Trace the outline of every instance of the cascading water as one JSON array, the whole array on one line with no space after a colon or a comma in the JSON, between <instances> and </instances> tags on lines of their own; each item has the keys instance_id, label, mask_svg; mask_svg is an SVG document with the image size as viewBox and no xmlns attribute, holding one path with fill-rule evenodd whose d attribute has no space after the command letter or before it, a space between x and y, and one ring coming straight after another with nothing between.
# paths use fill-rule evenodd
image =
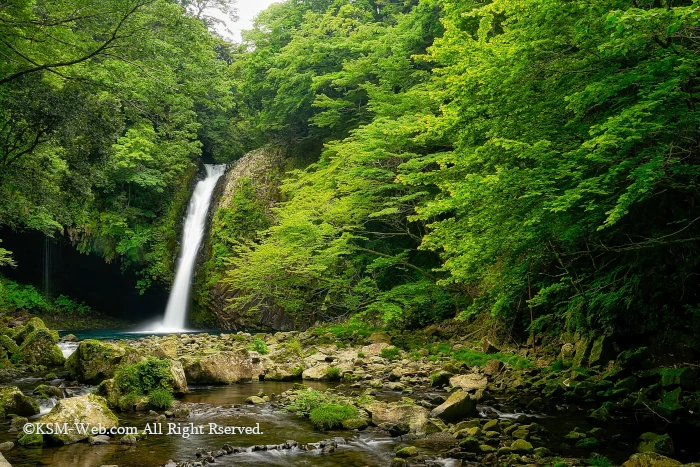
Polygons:
<instances>
[{"instance_id":1,"label":"cascading water","mask_svg":"<svg viewBox=\"0 0 700 467\"><path fill-rule=\"evenodd\" d=\"M188 206L181 242L181 250L175 277L169 298L162 326L158 331L179 331L184 330L189 302L189 298L196 261L198 251L204 235L209 208L214 189L219 178L225 173L226 165L205 164L206 177L196 185Z\"/></svg>"}]
</instances>

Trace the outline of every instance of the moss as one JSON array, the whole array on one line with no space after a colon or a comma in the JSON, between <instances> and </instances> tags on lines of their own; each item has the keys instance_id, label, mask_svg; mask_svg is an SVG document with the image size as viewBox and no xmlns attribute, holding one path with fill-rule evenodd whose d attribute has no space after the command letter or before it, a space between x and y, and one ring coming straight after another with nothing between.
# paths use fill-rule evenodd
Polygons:
<instances>
[{"instance_id":1,"label":"moss","mask_svg":"<svg viewBox=\"0 0 700 467\"><path fill-rule=\"evenodd\" d=\"M356 407L346 404L333 403L329 404L323 404L310 411L309 418L315 428L323 431L342 426L342 422L349 419L357 417L358 412Z\"/></svg>"},{"instance_id":2,"label":"moss","mask_svg":"<svg viewBox=\"0 0 700 467\"><path fill-rule=\"evenodd\" d=\"M18 352L19 347L12 338L4 334L0 334L0 346L4 348L9 354L13 354Z\"/></svg>"},{"instance_id":3,"label":"moss","mask_svg":"<svg viewBox=\"0 0 700 467\"><path fill-rule=\"evenodd\" d=\"M32 398L25 395L16 387L2 387L0 390L0 417L5 417L13 414L27 416L38 414L40 410L38 404Z\"/></svg>"},{"instance_id":4,"label":"moss","mask_svg":"<svg viewBox=\"0 0 700 467\"><path fill-rule=\"evenodd\" d=\"M38 329L47 329L45 324L40 318L36 317L32 317L25 325L17 330L15 336L14 334L14 339L17 344L22 344L27 336Z\"/></svg>"},{"instance_id":5,"label":"moss","mask_svg":"<svg viewBox=\"0 0 700 467\"><path fill-rule=\"evenodd\" d=\"M340 369L336 367L330 367L326 370L325 374L325 378L329 380L330 381L336 381L340 379Z\"/></svg>"},{"instance_id":6,"label":"moss","mask_svg":"<svg viewBox=\"0 0 700 467\"><path fill-rule=\"evenodd\" d=\"M56 366L64 364L65 360L61 351L57 345L58 339L57 334L44 328L38 328L26 336L25 340L19 348L17 353L21 356L23 362L29 364L51 366Z\"/></svg>"},{"instance_id":7,"label":"moss","mask_svg":"<svg viewBox=\"0 0 700 467\"><path fill-rule=\"evenodd\" d=\"M265 355L269 354L269 349L267 345L264 340L256 336L248 346L247 345L248 350L257 352L261 355Z\"/></svg>"},{"instance_id":8,"label":"moss","mask_svg":"<svg viewBox=\"0 0 700 467\"><path fill-rule=\"evenodd\" d=\"M21 432L18 437L18 444L22 446L28 447L33 446L43 446L43 435L39 433L29 434Z\"/></svg>"},{"instance_id":9,"label":"moss","mask_svg":"<svg viewBox=\"0 0 700 467\"><path fill-rule=\"evenodd\" d=\"M164 410L169 409L172 407L174 399L173 395L168 391L160 389L150 392L148 399L148 403L149 407L155 410Z\"/></svg>"},{"instance_id":10,"label":"moss","mask_svg":"<svg viewBox=\"0 0 700 467\"><path fill-rule=\"evenodd\" d=\"M92 339L81 341L76 351L66 360L65 368L70 372L72 378L82 382L91 383L98 383L105 379L112 377L127 353L126 349L120 346L99 341Z\"/></svg>"},{"instance_id":11,"label":"moss","mask_svg":"<svg viewBox=\"0 0 700 467\"><path fill-rule=\"evenodd\" d=\"M380 352L380 356L388 360L393 360L399 357L400 353L399 349L395 347L385 347L387 348L383 348Z\"/></svg>"}]
</instances>

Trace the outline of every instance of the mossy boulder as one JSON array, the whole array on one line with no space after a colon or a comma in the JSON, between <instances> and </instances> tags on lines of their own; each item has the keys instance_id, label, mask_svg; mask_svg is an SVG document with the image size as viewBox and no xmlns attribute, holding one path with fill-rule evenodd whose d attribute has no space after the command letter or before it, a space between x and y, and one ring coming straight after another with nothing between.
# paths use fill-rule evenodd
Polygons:
<instances>
[{"instance_id":1,"label":"mossy boulder","mask_svg":"<svg viewBox=\"0 0 700 467\"><path fill-rule=\"evenodd\" d=\"M0 347L4 348L9 355L16 353L19 349L19 347L15 341L7 335L3 334L0 334Z\"/></svg>"},{"instance_id":2,"label":"mossy boulder","mask_svg":"<svg viewBox=\"0 0 700 467\"><path fill-rule=\"evenodd\" d=\"M622 464L622 467L679 467L683 464L673 459L656 453L638 453L632 455L626 462Z\"/></svg>"},{"instance_id":3,"label":"mossy boulder","mask_svg":"<svg viewBox=\"0 0 700 467\"><path fill-rule=\"evenodd\" d=\"M257 366L253 365L251 357L248 351L244 349L239 349L234 351L223 351L200 357L186 356L180 358L179 360L182 364L186 378L187 383L218 384L230 384L250 381L259 377Z\"/></svg>"},{"instance_id":4,"label":"mossy boulder","mask_svg":"<svg viewBox=\"0 0 700 467\"><path fill-rule=\"evenodd\" d=\"M17 329L14 334L14 340L16 344L21 345L29 334L39 329L47 329L44 323L40 318L36 317L32 317L25 325ZM57 338L57 332L56 335Z\"/></svg>"},{"instance_id":5,"label":"mossy boulder","mask_svg":"<svg viewBox=\"0 0 700 467\"><path fill-rule=\"evenodd\" d=\"M478 414L476 406L477 401L464 391L458 390L450 395L448 399L444 403L432 410L431 417L437 417L445 421L455 421L470 417L474 417Z\"/></svg>"},{"instance_id":6,"label":"mossy boulder","mask_svg":"<svg viewBox=\"0 0 700 467\"><path fill-rule=\"evenodd\" d=\"M342 421L342 425L344 429L349 430L363 430L368 427L368 422L365 418L357 417L353 417L355 418L350 418Z\"/></svg>"},{"instance_id":7,"label":"mossy boulder","mask_svg":"<svg viewBox=\"0 0 700 467\"><path fill-rule=\"evenodd\" d=\"M637 452L642 453L654 453L668 456L672 456L674 453L674 445L671 437L667 434L657 434L652 432L648 432L641 435L638 441L637 448Z\"/></svg>"},{"instance_id":8,"label":"mossy boulder","mask_svg":"<svg viewBox=\"0 0 700 467\"><path fill-rule=\"evenodd\" d=\"M2 387L0 390L0 417L4 418L12 414L24 416L29 416L38 414L40 410L38 404L30 397L25 395L16 387Z\"/></svg>"},{"instance_id":9,"label":"mossy boulder","mask_svg":"<svg viewBox=\"0 0 700 467\"><path fill-rule=\"evenodd\" d=\"M376 401L365 408L371 415L371 420L374 425L393 426L398 426L405 425L408 432L416 434L423 434L428 420L428 410L423 407L413 404L405 402L393 402L389 403Z\"/></svg>"},{"instance_id":10,"label":"mossy boulder","mask_svg":"<svg viewBox=\"0 0 700 467\"><path fill-rule=\"evenodd\" d=\"M67 359L65 366L70 373L72 378L76 379L77 381L94 384L106 379L113 377L120 365L134 363L142 358L132 347L118 345L99 341L92 339L81 341L76 351Z\"/></svg>"},{"instance_id":11,"label":"mossy boulder","mask_svg":"<svg viewBox=\"0 0 700 467\"><path fill-rule=\"evenodd\" d=\"M57 344L59 339L55 332L44 328L38 328L27 335L17 352L21 357L22 361L27 364L51 366L55 366L64 365L65 359L61 351Z\"/></svg>"},{"instance_id":12,"label":"mossy boulder","mask_svg":"<svg viewBox=\"0 0 700 467\"><path fill-rule=\"evenodd\" d=\"M510 447L510 451L514 453L523 454L531 454L534 450L532 444L527 441L523 439L517 439L511 443Z\"/></svg>"},{"instance_id":13,"label":"mossy boulder","mask_svg":"<svg viewBox=\"0 0 700 467\"><path fill-rule=\"evenodd\" d=\"M61 389L55 386L48 385L44 384L41 384L34 389L32 393L36 396L42 398L63 398L63 393Z\"/></svg>"},{"instance_id":14,"label":"mossy boulder","mask_svg":"<svg viewBox=\"0 0 700 467\"><path fill-rule=\"evenodd\" d=\"M28 433L21 432L18 436L18 445L27 447L36 446L43 446L43 435L40 433L26 434Z\"/></svg>"},{"instance_id":15,"label":"mossy boulder","mask_svg":"<svg viewBox=\"0 0 700 467\"><path fill-rule=\"evenodd\" d=\"M429 378L431 388L432 387L440 387L448 385L452 376L452 373L442 370L431 374Z\"/></svg>"},{"instance_id":16,"label":"mossy boulder","mask_svg":"<svg viewBox=\"0 0 700 467\"><path fill-rule=\"evenodd\" d=\"M60 400L52 410L41 419L41 423L52 424L67 424L69 429L67 433L57 433L44 435L53 441L65 444L70 444L88 438L93 427L101 427L107 430L118 426L118 419L107 406L107 402L104 398L94 394L89 394L82 396ZM80 432L75 428L75 424L80 424L87 429L85 433Z\"/></svg>"},{"instance_id":17,"label":"mossy boulder","mask_svg":"<svg viewBox=\"0 0 700 467\"><path fill-rule=\"evenodd\" d=\"M10 360L10 358L7 352L4 348L0 347L0 369L4 368L8 368L12 366L12 364Z\"/></svg>"}]
</instances>

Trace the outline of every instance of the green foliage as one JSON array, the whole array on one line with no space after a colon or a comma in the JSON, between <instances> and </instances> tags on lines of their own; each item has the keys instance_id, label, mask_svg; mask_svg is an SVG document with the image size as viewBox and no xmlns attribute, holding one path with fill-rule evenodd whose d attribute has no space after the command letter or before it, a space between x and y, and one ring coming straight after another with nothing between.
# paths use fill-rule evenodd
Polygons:
<instances>
[{"instance_id":1,"label":"green foliage","mask_svg":"<svg viewBox=\"0 0 700 467\"><path fill-rule=\"evenodd\" d=\"M395 347L385 347L387 348L383 348L380 352L380 356L388 360L392 360L397 359L400 355L400 349L399 349Z\"/></svg>"},{"instance_id":2,"label":"green foliage","mask_svg":"<svg viewBox=\"0 0 700 467\"><path fill-rule=\"evenodd\" d=\"M20 284L0 276L0 310L8 309L11 310L25 310L34 313L47 313L63 315L87 315L91 313L92 309L84 303L79 303L72 299L64 295L60 295L56 298L47 300L34 286L30 285Z\"/></svg>"},{"instance_id":3,"label":"green foliage","mask_svg":"<svg viewBox=\"0 0 700 467\"><path fill-rule=\"evenodd\" d=\"M330 381L336 381L340 379L340 369L337 367L330 367L326 370L325 374L325 378Z\"/></svg>"},{"instance_id":4,"label":"green foliage","mask_svg":"<svg viewBox=\"0 0 700 467\"><path fill-rule=\"evenodd\" d=\"M466 348L454 350L452 357L453 359L459 362L465 363L468 367L477 366L483 367L489 360L498 360L511 365L517 369L521 369L532 366L532 362L525 358L514 354L507 354L501 353L487 354L481 351L477 351Z\"/></svg>"},{"instance_id":5,"label":"green foliage","mask_svg":"<svg viewBox=\"0 0 700 467\"><path fill-rule=\"evenodd\" d=\"M148 395L148 401L149 407L155 410L166 410L172 407L174 400L174 398L171 392L166 390L160 389L156 389L151 391Z\"/></svg>"},{"instance_id":6,"label":"green foliage","mask_svg":"<svg viewBox=\"0 0 700 467\"><path fill-rule=\"evenodd\" d=\"M309 415L310 420L315 428L323 431L333 429L341 426L343 421L358 416L358 410L353 406L345 404L334 404L323 404L313 409Z\"/></svg>"},{"instance_id":7,"label":"green foliage","mask_svg":"<svg viewBox=\"0 0 700 467\"><path fill-rule=\"evenodd\" d=\"M3 248L0 248L0 267L5 266L16 266L16 264L13 260L11 254L13 253ZM0 244L2 242L1 238L0 240Z\"/></svg>"},{"instance_id":8,"label":"green foliage","mask_svg":"<svg viewBox=\"0 0 700 467\"><path fill-rule=\"evenodd\" d=\"M150 357L143 361L121 367L117 371L114 376L115 386L121 394L150 395L153 391L162 390L170 392L172 380L172 376L170 370L170 364L168 361L159 359L154 357Z\"/></svg>"},{"instance_id":9,"label":"green foliage","mask_svg":"<svg viewBox=\"0 0 700 467\"><path fill-rule=\"evenodd\" d=\"M292 355L300 358L304 358L303 350L302 346L300 342L297 338L293 338L284 343L284 347L288 353Z\"/></svg>"},{"instance_id":10,"label":"green foliage","mask_svg":"<svg viewBox=\"0 0 700 467\"><path fill-rule=\"evenodd\" d=\"M369 325L368 325L358 320L352 320L352 319L344 323L321 326L317 326L312 329L312 332L317 336L330 336L337 341L347 341L359 338L367 338L374 332L380 329Z\"/></svg>"},{"instance_id":11,"label":"green foliage","mask_svg":"<svg viewBox=\"0 0 700 467\"><path fill-rule=\"evenodd\" d=\"M248 349L257 352L262 355L266 355L269 353L269 349L267 345L264 340L258 337L255 337L248 346Z\"/></svg>"},{"instance_id":12,"label":"green foliage","mask_svg":"<svg viewBox=\"0 0 700 467\"><path fill-rule=\"evenodd\" d=\"M46 3L16 2L0 11L0 54L5 58L0 65L0 138L7 143L0 150L0 226L39 230L48 235L66 234L81 252L100 254L107 262L117 260L141 273L140 287L145 288L155 281L170 281L177 252L178 227L186 201L202 145L197 139L198 134L211 134L217 121L232 109L231 90L225 57L226 43L209 31L200 14L168 0L108 0L97 2L78 0L59 0ZM0 250L0 265L10 264L6 250Z\"/></svg>"},{"instance_id":13,"label":"green foliage","mask_svg":"<svg viewBox=\"0 0 700 467\"><path fill-rule=\"evenodd\" d=\"M290 405L288 405L284 410L303 416L308 416L312 410L324 404L330 403L331 397L325 393L308 388L299 392Z\"/></svg>"},{"instance_id":14,"label":"green foliage","mask_svg":"<svg viewBox=\"0 0 700 467\"><path fill-rule=\"evenodd\" d=\"M596 467L611 467L614 465L611 460L603 456L598 454L594 454L591 458L585 461L588 465Z\"/></svg>"}]
</instances>

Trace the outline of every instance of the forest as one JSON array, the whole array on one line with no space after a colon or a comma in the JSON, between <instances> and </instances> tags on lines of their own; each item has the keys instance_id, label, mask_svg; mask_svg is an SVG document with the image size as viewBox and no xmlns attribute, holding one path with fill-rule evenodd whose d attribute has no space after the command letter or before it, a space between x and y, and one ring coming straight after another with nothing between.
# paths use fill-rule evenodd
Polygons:
<instances>
[{"instance_id":1,"label":"forest","mask_svg":"<svg viewBox=\"0 0 700 467\"><path fill-rule=\"evenodd\" d=\"M79 252L96 254L138 274L138 289L171 282L178 249L178 227L200 161L234 163L249 151L261 148L280 152L283 166L271 179L273 204L256 201L256 181L212 220L206 281L195 293L205 309L212 283L234 290L217 316L274 306L301 324L350 319L396 328L417 328L446 319L481 320L510 332L613 331L631 335L680 331L693 335L700 331L699 263L700 225L698 92L700 4L689 0L605 0L596 2L407 0L403 2L327 0L282 1L261 12L240 43L231 43L211 29L218 20L205 9L217 5L233 15L231 2L147 0L63 0L49 4L25 0L0 7L0 128L0 225L5 229L67 237ZM6 291L18 285L3 278L5 308L22 298ZM2 269L14 267L12 252L0 249Z\"/></svg>"}]
</instances>

